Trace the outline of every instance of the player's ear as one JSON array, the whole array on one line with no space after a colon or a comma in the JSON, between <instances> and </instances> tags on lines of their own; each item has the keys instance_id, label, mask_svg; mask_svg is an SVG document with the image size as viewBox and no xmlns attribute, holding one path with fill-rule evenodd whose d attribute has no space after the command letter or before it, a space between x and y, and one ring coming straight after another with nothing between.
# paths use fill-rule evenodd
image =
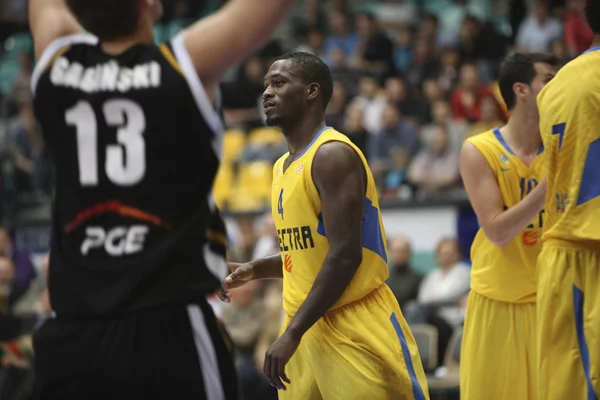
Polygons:
<instances>
[{"instance_id":1,"label":"player's ear","mask_svg":"<svg viewBox=\"0 0 600 400\"><path fill-rule=\"evenodd\" d=\"M320 87L318 83L314 82L310 84L309 84L306 90L307 101L308 100L310 101L315 99L318 95L320 90Z\"/></svg>"},{"instance_id":2,"label":"player's ear","mask_svg":"<svg viewBox=\"0 0 600 400\"><path fill-rule=\"evenodd\" d=\"M529 89L528 85L518 82L517 82L513 84L512 88L514 93L517 98L522 98L526 96L527 96Z\"/></svg>"}]
</instances>

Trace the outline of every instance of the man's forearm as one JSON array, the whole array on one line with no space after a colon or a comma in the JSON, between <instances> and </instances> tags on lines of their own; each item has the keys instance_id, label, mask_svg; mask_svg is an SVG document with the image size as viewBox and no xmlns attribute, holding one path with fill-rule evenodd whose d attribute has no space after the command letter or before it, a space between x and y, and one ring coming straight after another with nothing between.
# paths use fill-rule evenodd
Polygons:
<instances>
[{"instance_id":1,"label":"man's forearm","mask_svg":"<svg viewBox=\"0 0 600 400\"><path fill-rule=\"evenodd\" d=\"M251 264L253 266L254 278L252 279L270 279L283 278L282 263L280 252L276 254L252 261Z\"/></svg>"},{"instance_id":2,"label":"man's forearm","mask_svg":"<svg viewBox=\"0 0 600 400\"><path fill-rule=\"evenodd\" d=\"M362 260L340 256L328 255L308 295L294 317L293 317L287 330L296 338L301 338L307 330L323 316L339 299L352 280Z\"/></svg>"},{"instance_id":3,"label":"man's forearm","mask_svg":"<svg viewBox=\"0 0 600 400\"><path fill-rule=\"evenodd\" d=\"M543 208L545 201L545 188L540 185L516 205L503 212L497 216L484 227L485 234L495 243L500 246L504 246L514 239L518 234L530 224Z\"/></svg>"}]
</instances>

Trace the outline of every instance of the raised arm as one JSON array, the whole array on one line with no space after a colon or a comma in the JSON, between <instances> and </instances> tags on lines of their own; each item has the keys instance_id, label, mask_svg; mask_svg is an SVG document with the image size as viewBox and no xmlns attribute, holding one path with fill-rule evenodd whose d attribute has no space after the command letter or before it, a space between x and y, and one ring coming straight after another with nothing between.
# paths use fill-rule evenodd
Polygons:
<instances>
[{"instance_id":1,"label":"raised arm","mask_svg":"<svg viewBox=\"0 0 600 400\"><path fill-rule=\"evenodd\" d=\"M495 244L500 247L504 247L529 225L542 209L545 201L546 183L546 178L522 200L514 206L505 211L500 189L492 170L482 154L473 144L466 142L462 147L460 159L460 168L464 185L471 203L482 227L487 237Z\"/></svg>"},{"instance_id":2,"label":"raised arm","mask_svg":"<svg viewBox=\"0 0 600 400\"><path fill-rule=\"evenodd\" d=\"M84 32L84 30L71 13L64 0L29 0L29 23L34 43L36 58L39 59L48 45L55 40L61 37Z\"/></svg>"},{"instance_id":3,"label":"raised arm","mask_svg":"<svg viewBox=\"0 0 600 400\"><path fill-rule=\"evenodd\" d=\"M206 89L217 84L223 72L246 57L267 41L295 0L230 0L221 10L199 21L186 29L184 33L184 44L190 56L192 62Z\"/></svg>"}]
</instances>

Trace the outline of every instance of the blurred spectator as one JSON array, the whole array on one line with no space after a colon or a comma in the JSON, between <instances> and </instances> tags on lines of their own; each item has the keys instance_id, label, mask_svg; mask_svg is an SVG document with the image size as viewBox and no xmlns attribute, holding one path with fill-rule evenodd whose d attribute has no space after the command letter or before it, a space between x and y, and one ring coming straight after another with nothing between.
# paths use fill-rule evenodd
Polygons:
<instances>
[{"instance_id":1,"label":"blurred spectator","mask_svg":"<svg viewBox=\"0 0 600 400\"><path fill-rule=\"evenodd\" d=\"M331 64L330 68L333 80L340 83L344 88L350 97L354 97L357 93L357 82L358 76L356 71L348 67L347 58L342 48L334 48L329 52L330 56Z\"/></svg>"},{"instance_id":2,"label":"blurred spectator","mask_svg":"<svg viewBox=\"0 0 600 400\"><path fill-rule=\"evenodd\" d=\"M328 64L332 64L328 58L324 50L324 44L325 38L324 34L321 29L314 27L308 29L306 36L307 40L305 44L301 44L295 51L306 52L314 55L319 57Z\"/></svg>"},{"instance_id":3,"label":"blurred spectator","mask_svg":"<svg viewBox=\"0 0 600 400\"><path fill-rule=\"evenodd\" d=\"M441 50L440 61L441 62L439 72L437 75L437 82L443 93L449 94L451 90L455 85L458 80L458 76L460 64L460 54L456 48L445 48Z\"/></svg>"},{"instance_id":4,"label":"blurred spectator","mask_svg":"<svg viewBox=\"0 0 600 400\"><path fill-rule=\"evenodd\" d=\"M439 198L451 195L451 190L457 188L460 179L459 166L459 156L458 152L451 148L447 130L444 126L438 126L432 133L431 139L427 146L416 156L411 165L409 172L409 181L419 188L418 194L420 198Z\"/></svg>"},{"instance_id":5,"label":"blurred spectator","mask_svg":"<svg viewBox=\"0 0 600 400\"><path fill-rule=\"evenodd\" d=\"M466 63L461 66L460 71L459 85L452 94L452 104L453 118L461 120L465 120L470 123L477 122L480 120L480 104L482 99L492 94L491 90L481 83L478 69L473 63Z\"/></svg>"},{"instance_id":6,"label":"blurred spectator","mask_svg":"<svg viewBox=\"0 0 600 400\"><path fill-rule=\"evenodd\" d=\"M330 21L330 34L326 37L324 45L324 52L330 59L332 56L331 52L335 49L342 49L346 61L356 57L359 40L358 35L350 30L347 16L341 13L331 13L329 23Z\"/></svg>"},{"instance_id":7,"label":"blurred spectator","mask_svg":"<svg viewBox=\"0 0 600 400\"><path fill-rule=\"evenodd\" d=\"M559 21L551 16L547 3L543 0L533 0L533 13L525 19L519 28L516 40L517 51L524 52L549 52L553 41L561 38L562 34L562 27Z\"/></svg>"},{"instance_id":8,"label":"blurred spectator","mask_svg":"<svg viewBox=\"0 0 600 400\"><path fill-rule=\"evenodd\" d=\"M408 182L408 168L410 159L406 149L399 147L394 147L391 151L391 163L385 178L382 196L383 199L390 199L398 198L402 200L408 200L412 198L413 191Z\"/></svg>"},{"instance_id":9,"label":"blurred spectator","mask_svg":"<svg viewBox=\"0 0 600 400\"><path fill-rule=\"evenodd\" d=\"M254 253L254 250L257 242L254 225L254 220L250 217L241 217L237 219L237 224L239 231L239 235L238 240L236 240L231 251L231 262L247 262L251 260Z\"/></svg>"},{"instance_id":10,"label":"blurred spectator","mask_svg":"<svg viewBox=\"0 0 600 400\"><path fill-rule=\"evenodd\" d=\"M380 131L382 126L382 122L381 120L384 108L386 107L387 101L386 97L381 93L381 89L376 79L369 75L365 75L360 78L359 85L359 95L352 101L362 107L364 115L364 126L368 133L374 134Z\"/></svg>"},{"instance_id":11,"label":"blurred spectator","mask_svg":"<svg viewBox=\"0 0 600 400\"><path fill-rule=\"evenodd\" d=\"M385 84L385 89L388 101L394 103L399 109L405 118L412 121L416 124L419 125L426 120L427 112L427 103L421 99L414 96L410 93L404 80L399 77L394 76L387 78Z\"/></svg>"},{"instance_id":12,"label":"blurred spectator","mask_svg":"<svg viewBox=\"0 0 600 400\"><path fill-rule=\"evenodd\" d=\"M412 249L408 238L403 236L396 236L389 240L388 246L391 265L390 276L387 283L394 294L401 308L405 306L408 301L417 299L417 298L422 277L412 269L411 265Z\"/></svg>"},{"instance_id":13,"label":"blurred spectator","mask_svg":"<svg viewBox=\"0 0 600 400\"><path fill-rule=\"evenodd\" d=\"M424 39L419 39L416 43L414 49L414 57L412 66L406 74L407 81L411 87L421 87L424 80L435 78L437 76L439 69L439 61L434 56L432 47L430 42Z\"/></svg>"},{"instance_id":14,"label":"blurred spectator","mask_svg":"<svg viewBox=\"0 0 600 400\"><path fill-rule=\"evenodd\" d=\"M498 118L499 112L498 105L496 101L492 96L487 96L489 97L484 97L481 101L481 120L473 125L472 125L467 134L467 137L469 137L479 133L482 133L495 128L503 125L503 121Z\"/></svg>"},{"instance_id":15,"label":"blurred spectator","mask_svg":"<svg viewBox=\"0 0 600 400\"><path fill-rule=\"evenodd\" d=\"M0 226L0 256L7 257L13 261L15 269L15 275L14 279L17 284L27 286L36 278L36 271L29 255L25 250L22 250L15 247L8 231L5 227Z\"/></svg>"},{"instance_id":16,"label":"blurred spectator","mask_svg":"<svg viewBox=\"0 0 600 400\"><path fill-rule=\"evenodd\" d=\"M8 98L10 105L16 109L18 109L18 105L31 102L31 92L30 85L33 63L32 54L28 52L23 52L18 55L19 64L20 68L19 73L14 79L12 83L11 91Z\"/></svg>"},{"instance_id":17,"label":"blurred spectator","mask_svg":"<svg viewBox=\"0 0 600 400\"><path fill-rule=\"evenodd\" d=\"M463 310L457 305L469 291L470 287L470 268L465 264L460 261L461 257L458 242L455 238L447 238L440 241L437 246L436 253L436 257L439 268L429 273L424 279L419 289L418 300L420 304L428 306L437 306L439 309L438 314L453 326L457 326L461 324L464 319Z\"/></svg>"},{"instance_id":18,"label":"blurred spectator","mask_svg":"<svg viewBox=\"0 0 600 400\"><path fill-rule=\"evenodd\" d=\"M6 312L14 307L15 304L24 296L28 289L28 285L15 280L16 272L15 266L12 260L5 256L0 256L0 296L3 300L2 309Z\"/></svg>"},{"instance_id":19,"label":"blurred spectator","mask_svg":"<svg viewBox=\"0 0 600 400\"><path fill-rule=\"evenodd\" d=\"M393 58L393 54L394 50L392 41L387 36L378 26L378 24L373 15L366 13L358 15L356 19L358 33L359 37L358 56L355 62L355 68L367 72L376 74L380 77L386 73L393 70L394 65Z\"/></svg>"},{"instance_id":20,"label":"blurred spectator","mask_svg":"<svg viewBox=\"0 0 600 400\"><path fill-rule=\"evenodd\" d=\"M280 250L277 232L271 212L268 212L263 215L261 223L261 233L258 239L251 259L254 260L278 253Z\"/></svg>"},{"instance_id":21,"label":"blurred spectator","mask_svg":"<svg viewBox=\"0 0 600 400\"><path fill-rule=\"evenodd\" d=\"M452 149L459 150L461 147L464 140L467 124L463 121L455 121L452 117L450 104L444 100L440 100L432 103L432 124L425 126L422 130L421 139L424 141L429 141L437 126L444 126L448 132L450 139L450 145Z\"/></svg>"},{"instance_id":22,"label":"blurred spectator","mask_svg":"<svg viewBox=\"0 0 600 400\"><path fill-rule=\"evenodd\" d=\"M260 295L261 281L252 281L241 287L231 290L231 303L223 307L221 318L235 346L235 361L245 396L249 398L260 398L260 392L261 378L255 366L254 357L255 347L265 320L264 304Z\"/></svg>"},{"instance_id":23,"label":"blurred spectator","mask_svg":"<svg viewBox=\"0 0 600 400\"><path fill-rule=\"evenodd\" d=\"M332 96L325 113L326 124L338 130L342 130L346 112L346 108L348 104L349 100L346 90L342 83L336 81L334 83Z\"/></svg>"},{"instance_id":24,"label":"blurred spectator","mask_svg":"<svg viewBox=\"0 0 600 400\"><path fill-rule=\"evenodd\" d=\"M399 72L407 72L412 64L414 55L413 47L414 37L414 29L410 26L405 25L398 30L395 37L394 60L395 69Z\"/></svg>"},{"instance_id":25,"label":"blurred spectator","mask_svg":"<svg viewBox=\"0 0 600 400\"><path fill-rule=\"evenodd\" d=\"M51 191L51 182L49 174L50 170L50 161L44 145L42 136L35 119L32 103L28 101L20 105L19 114L19 118L10 131L8 149L15 167L15 186L19 192L33 192L37 193L42 192L49 195Z\"/></svg>"},{"instance_id":26,"label":"blurred spectator","mask_svg":"<svg viewBox=\"0 0 600 400\"><path fill-rule=\"evenodd\" d=\"M264 90L264 82L265 66L261 58L257 56L253 56L239 66L235 79L231 82L223 83L221 87L223 103L223 107L225 111L225 118L227 125L231 128L238 128L248 131L255 127L263 126L261 116L258 105L262 102L261 97Z\"/></svg>"},{"instance_id":27,"label":"blurred spectator","mask_svg":"<svg viewBox=\"0 0 600 400\"><path fill-rule=\"evenodd\" d=\"M566 45L568 56L574 57L586 51L591 45L593 40L594 34L588 25L584 14L585 4L585 0L567 0L568 12L564 21L564 40Z\"/></svg>"},{"instance_id":28,"label":"blurred spectator","mask_svg":"<svg viewBox=\"0 0 600 400\"><path fill-rule=\"evenodd\" d=\"M372 137L368 149L368 157L374 175L378 175L384 171L389 170L391 162L391 150L396 147L402 147L411 157L418 151L419 145L419 135L417 127L411 122L403 120L397 106L392 103L388 103L384 109L382 117L382 130Z\"/></svg>"},{"instance_id":29,"label":"blurred spectator","mask_svg":"<svg viewBox=\"0 0 600 400\"><path fill-rule=\"evenodd\" d=\"M357 102L349 105L346 109L345 117L343 127L343 131L358 148L368 157L367 148L367 143L370 142L369 135L364 125L364 112L362 107Z\"/></svg>"}]
</instances>

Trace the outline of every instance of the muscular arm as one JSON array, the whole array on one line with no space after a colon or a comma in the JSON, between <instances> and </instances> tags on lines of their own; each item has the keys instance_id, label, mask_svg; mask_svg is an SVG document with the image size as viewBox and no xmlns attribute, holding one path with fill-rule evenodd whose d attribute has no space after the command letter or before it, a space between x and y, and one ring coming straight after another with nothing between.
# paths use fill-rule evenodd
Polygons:
<instances>
[{"instance_id":1,"label":"muscular arm","mask_svg":"<svg viewBox=\"0 0 600 400\"><path fill-rule=\"evenodd\" d=\"M499 186L491 169L483 156L473 144L466 142L462 147L460 159L460 168L465 188L469 198L486 236L495 244L500 247L504 247L525 228L529 225L542 209L545 201L546 183L545 179L522 200L518 204L505 211Z\"/></svg>"},{"instance_id":2,"label":"muscular arm","mask_svg":"<svg viewBox=\"0 0 600 400\"><path fill-rule=\"evenodd\" d=\"M268 39L291 7L294 2L293 0L230 0L224 7L214 14L199 21L186 29L184 43L198 74L208 92L215 88L223 72L233 65L242 60L254 51Z\"/></svg>"},{"instance_id":3,"label":"muscular arm","mask_svg":"<svg viewBox=\"0 0 600 400\"><path fill-rule=\"evenodd\" d=\"M55 40L61 37L84 32L83 28L79 24L68 8L64 0L29 0L29 23L34 43L36 57L39 59L48 45Z\"/></svg>"},{"instance_id":4,"label":"muscular arm","mask_svg":"<svg viewBox=\"0 0 600 400\"><path fill-rule=\"evenodd\" d=\"M314 159L312 176L321 200L324 226L330 249L307 297L290 323L288 329L294 337L299 338L323 315L330 309L341 296L355 274L362 260L362 229L366 176L363 164L352 148L342 142L329 142L320 147Z\"/></svg>"},{"instance_id":5,"label":"muscular arm","mask_svg":"<svg viewBox=\"0 0 600 400\"><path fill-rule=\"evenodd\" d=\"M273 255L258 259L250 262L253 268L253 279L270 279L283 278L283 274L282 265L281 255L278 253Z\"/></svg>"}]
</instances>

